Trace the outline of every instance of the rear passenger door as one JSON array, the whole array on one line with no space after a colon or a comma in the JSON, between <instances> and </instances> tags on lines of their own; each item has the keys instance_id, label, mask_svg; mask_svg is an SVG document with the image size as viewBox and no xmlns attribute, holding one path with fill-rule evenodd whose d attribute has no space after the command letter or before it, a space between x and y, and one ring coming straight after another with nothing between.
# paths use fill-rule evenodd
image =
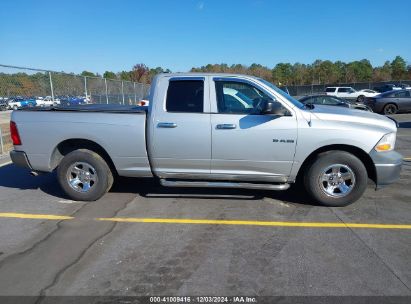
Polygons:
<instances>
[{"instance_id":1,"label":"rear passenger door","mask_svg":"<svg viewBox=\"0 0 411 304\"><path fill-rule=\"evenodd\" d=\"M210 172L211 150L211 139L209 98L207 81L207 77L173 77L171 78L164 78L161 83L157 86L158 94L155 98L156 102L151 106L155 107L151 124L152 132L149 143L151 162L153 167L153 171L160 177L165 178L184 178L199 177L203 178L208 176Z\"/></svg>"}]
</instances>

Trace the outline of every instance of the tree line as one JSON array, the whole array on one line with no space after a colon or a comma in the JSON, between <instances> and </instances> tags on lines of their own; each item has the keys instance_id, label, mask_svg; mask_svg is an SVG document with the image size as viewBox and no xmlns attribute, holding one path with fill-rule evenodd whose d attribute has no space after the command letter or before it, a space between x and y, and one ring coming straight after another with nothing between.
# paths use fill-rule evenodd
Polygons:
<instances>
[{"instance_id":1,"label":"tree line","mask_svg":"<svg viewBox=\"0 0 411 304\"><path fill-rule=\"evenodd\" d=\"M407 80L411 79L411 65L407 65L406 61L401 56L397 56L391 61L387 61L381 66L375 66L374 68L368 59L364 59L356 61L348 62L324 60L316 60L312 64L294 63L278 63L272 68L255 63L248 66L240 64L235 64L229 65L224 63L218 64L209 64L199 67L194 67L189 71L194 72L232 73L252 75L263 78L278 85L300 85L323 84L331 84L361 82L372 82ZM150 68L144 64L140 63L133 66L130 71L122 71L117 73L110 71L105 71L102 77L110 79L125 80L149 84L154 76L159 73L166 73L172 71L160 67ZM87 71L83 71L82 76L102 76Z\"/></svg>"},{"instance_id":2,"label":"tree line","mask_svg":"<svg viewBox=\"0 0 411 304\"><path fill-rule=\"evenodd\" d=\"M373 82L406 80L411 79L411 65L407 65L405 60L401 56L397 56L391 61L387 61L381 66L373 67L368 59L364 59L347 63L341 61L317 60L310 64L294 63L296 64L284 63L278 63L275 67L271 69L263 65L254 63L249 66L245 66L240 64L229 65L225 64L210 64L197 68L192 68L191 72L210 72L233 73L248 74L263 78L278 85L300 85L323 84L331 84L361 82Z\"/></svg>"},{"instance_id":3,"label":"tree line","mask_svg":"<svg viewBox=\"0 0 411 304\"><path fill-rule=\"evenodd\" d=\"M97 73L95 74L89 71L84 71L80 74L83 76L96 77L101 77L109 79L129 81L147 84L151 83L152 78L156 75L162 73L169 73L172 71L169 69L164 69L160 67L150 68L143 63L139 63L134 65L130 71L122 71L116 73L112 71L106 71L101 75Z\"/></svg>"}]
</instances>

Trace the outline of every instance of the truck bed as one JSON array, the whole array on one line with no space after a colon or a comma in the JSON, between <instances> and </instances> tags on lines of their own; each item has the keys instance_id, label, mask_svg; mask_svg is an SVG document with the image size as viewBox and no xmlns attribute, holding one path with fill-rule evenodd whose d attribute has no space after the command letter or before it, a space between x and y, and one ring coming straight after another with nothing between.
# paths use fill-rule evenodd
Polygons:
<instances>
[{"instance_id":1,"label":"truck bed","mask_svg":"<svg viewBox=\"0 0 411 304\"><path fill-rule=\"evenodd\" d=\"M30 164L33 170L47 172L55 169L54 157L58 154L59 146L70 141L88 141L96 144L105 150L110 157L119 175L137 177L145 177L152 176L146 149L146 108L133 106L119 105L96 105L64 106L46 107L42 108L38 107L14 111L11 120L16 122L22 142L22 146L15 146L15 150L26 152Z\"/></svg>"}]
</instances>

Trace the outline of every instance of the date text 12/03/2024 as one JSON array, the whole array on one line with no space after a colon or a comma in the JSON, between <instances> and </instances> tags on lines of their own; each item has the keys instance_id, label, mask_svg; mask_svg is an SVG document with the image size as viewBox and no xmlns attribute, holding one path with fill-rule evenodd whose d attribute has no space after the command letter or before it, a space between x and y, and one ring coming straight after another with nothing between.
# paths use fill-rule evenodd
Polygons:
<instances>
[{"instance_id":1,"label":"date text 12/03/2024","mask_svg":"<svg viewBox=\"0 0 411 304\"><path fill-rule=\"evenodd\" d=\"M257 303L257 299L255 297L239 296L226 297L224 296L198 296L194 297L188 296L180 297L174 296L170 297L166 297L150 297L150 303Z\"/></svg>"}]
</instances>

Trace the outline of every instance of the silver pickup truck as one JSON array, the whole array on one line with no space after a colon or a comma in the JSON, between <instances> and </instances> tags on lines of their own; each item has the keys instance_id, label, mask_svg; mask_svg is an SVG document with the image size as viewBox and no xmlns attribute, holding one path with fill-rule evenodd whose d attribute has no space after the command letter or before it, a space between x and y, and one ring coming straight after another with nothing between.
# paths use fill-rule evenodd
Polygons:
<instances>
[{"instance_id":1,"label":"silver pickup truck","mask_svg":"<svg viewBox=\"0 0 411 304\"><path fill-rule=\"evenodd\" d=\"M97 105L30 109L14 111L11 120L11 129L14 146L11 157L15 164L29 168L33 173L57 171L58 180L67 195L73 199L86 201L99 199L110 189L116 176L139 177L156 177L163 186L178 187L214 187L277 190L287 190L292 183L300 182L315 201L328 206L344 206L357 200L366 189L368 178L373 180L377 188L394 182L399 178L403 157L394 150L397 129L396 122L386 117L365 111L323 106L305 106L267 81L250 76L225 74L188 74L163 74L156 76L152 83L148 107Z\"/></svg>"}]
</instances>

